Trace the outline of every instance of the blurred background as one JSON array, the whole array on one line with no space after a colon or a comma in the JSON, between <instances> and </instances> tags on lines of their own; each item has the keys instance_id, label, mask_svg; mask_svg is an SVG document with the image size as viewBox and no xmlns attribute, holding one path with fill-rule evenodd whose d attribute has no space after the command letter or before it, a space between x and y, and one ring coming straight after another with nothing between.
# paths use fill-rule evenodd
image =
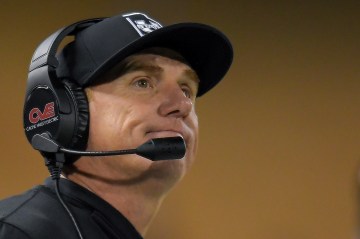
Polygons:
<instances>
[{"instance_id":1,"label":"blurred background","mask_svg":"<svg viewBox=\"0 0 360 239\"><path fill-rule=\"evenodd\" d=\"M31 148L24 135L22 125L22 112L28 65L34 50L42 40L59 28L85 18L100 17L135 11L146 12L164 24L186 21L202 22L215 26L224 32L233 43L235 54L233 65L226 77L215 89L199 99L196 106L200 121L200 148L197 160L189 174L172 192L165 201L146 238L197 239L241 238L254 239L343 239L356 237L359 210L358 179L360 152L360 44L360 1L302 1L188 0L162 1L158 0L106 1L102 0L74 1L19 1L1 0L0 5L0 53L0 77L1 81L0 94L1 109L0 128L0 144L2 155L0 162L0 199L21 192L43 181L48 174L40 155Z\"/></svg>"}]
</instances>

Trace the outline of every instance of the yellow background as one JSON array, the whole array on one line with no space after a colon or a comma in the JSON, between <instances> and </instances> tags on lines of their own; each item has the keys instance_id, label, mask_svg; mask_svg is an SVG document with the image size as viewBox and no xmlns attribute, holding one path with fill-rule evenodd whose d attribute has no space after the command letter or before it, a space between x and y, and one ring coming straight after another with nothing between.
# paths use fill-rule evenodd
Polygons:
<instances>
[{"instance_id":1,"label":"yellow background","mask_svg":"<svg viewBox=\"0 0 360 239\"><path fill-rule=\"evenodd\" d=\"M243 238L250 239L342 239L355 237L358 213L358 189L357 176L360 153L360 66L360 1L284 1L206 0L150 1L143 0L121 1L15 1L6 0L0 2L0 96L1 108L0 131L0 198L21 192L43 181L47 174L41 156L32 149L25 139L22 127L22 112L28 65L35 47L46 37L59 28L81 19L106 16L133 11L144 11L164 24L187 21L208 23L222 30L231 40L234 46L235 56L232 68L217 88L198 100L197 105L201 128L200 149L196 163L185 179L176 187L165 201L146 238L197 239Z\"/></svg>"}]
</instances>

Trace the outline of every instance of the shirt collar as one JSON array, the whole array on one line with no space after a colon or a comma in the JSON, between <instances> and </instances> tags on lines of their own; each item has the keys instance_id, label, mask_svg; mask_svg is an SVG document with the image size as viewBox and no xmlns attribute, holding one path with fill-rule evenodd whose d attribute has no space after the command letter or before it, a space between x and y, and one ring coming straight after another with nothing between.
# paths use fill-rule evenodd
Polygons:
<instances>
[{"instance_id":1,"label":"shirt collar","mask_svg":"<svg viewBox=\"0 0 360 239\"><path fill-rule=\"evenodd\" d=\"M98 217L97 221L101 220L104 223L109 224L110 228L114 229L122 233L119 234L125 234L130 238L142 239L142 237L137 231L131 223L117 210L113 207L107 202L92 192L85 188L65 178L60 178L59 187L60 192L64 198L64 200L76 206L81 207L86 207L94 212L95 217ZM45 181L45 186L55 192L55 181L48 177Z\"/></svg>"}]
</instances>

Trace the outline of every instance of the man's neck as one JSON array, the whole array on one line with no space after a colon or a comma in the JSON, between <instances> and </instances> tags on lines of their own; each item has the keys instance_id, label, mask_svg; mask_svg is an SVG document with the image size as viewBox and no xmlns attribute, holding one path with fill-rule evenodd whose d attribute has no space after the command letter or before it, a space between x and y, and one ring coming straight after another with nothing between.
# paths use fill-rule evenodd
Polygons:
<instances>
[{"instance_id":1,"label":"man's neck","mask_svg":"<svg viewBox=\"0 0 360 239\"><path fill-rule=\"evenodd\" d=\"M76 183L97 195L101 198L106 201L127 218L142 236L145 235L165 196L165 194L154 194L151 189L160 186L149 182L139 182L135 184L124 184L104 181L82 175L81 173L72 173L66 176L66 178Z\"/></svg>"}]
</instances>

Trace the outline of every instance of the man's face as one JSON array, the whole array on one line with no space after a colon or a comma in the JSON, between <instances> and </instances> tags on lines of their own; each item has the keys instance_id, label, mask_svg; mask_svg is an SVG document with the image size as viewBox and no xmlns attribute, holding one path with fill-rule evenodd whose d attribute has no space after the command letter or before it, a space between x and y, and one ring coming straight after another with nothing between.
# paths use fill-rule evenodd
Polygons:
<instances>
[{"instance_id":1,"label":"man's face","mask_svg":"<svg viewBox=\"0 0 360 239\"><path fill-rule=\"evenodd\" d=\"M110 150L135 148L152 138L179 136L184 138L187 148L185 157L181 160L151 161L136 155L101 157L94 159L85 159L92 165L97 168L99 174L103 177L113 180L133 180L145 177L165 177L176 180L181 178L194 160L197 147L198 135L198 121L194 106L198 85L198 80L194 71L187 65L169 58L153 54L131 55L131 66L127 72L114 80L87 88L90 111L90 128L88 146L88 150Z\"/></svg>"}]
</instances>

